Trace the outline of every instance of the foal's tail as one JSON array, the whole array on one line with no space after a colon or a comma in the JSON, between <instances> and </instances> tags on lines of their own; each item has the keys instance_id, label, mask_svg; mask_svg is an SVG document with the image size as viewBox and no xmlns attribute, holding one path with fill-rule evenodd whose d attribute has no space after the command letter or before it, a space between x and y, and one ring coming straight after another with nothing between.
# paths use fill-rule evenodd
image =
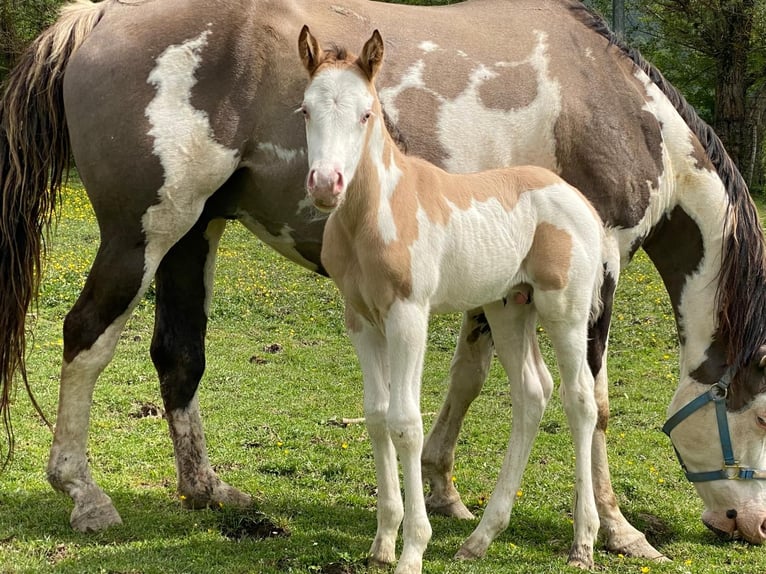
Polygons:
<instances>
[{"instance_id":1,"label":"foal's tail","mask_svg":"<svg viewBox=\"0 0 766 574\"><path fill-rule=\"evenodd\" d=\"M45 418L30 392L25 363L25 318L30 305L37 297L49 228L56 211L62 184L68 170L71 152L63 103L63 75L69 59L96 25L104 12L104 4L94 4L87 0L80 0L62 9L60 18L30 45L8 77L0 103L0 412L8 442L6 455L2 466L7 465L12 456L14 440L10 414L13 380L16 373L20 375L38 413Z\"/></svg>"}]
</instances>

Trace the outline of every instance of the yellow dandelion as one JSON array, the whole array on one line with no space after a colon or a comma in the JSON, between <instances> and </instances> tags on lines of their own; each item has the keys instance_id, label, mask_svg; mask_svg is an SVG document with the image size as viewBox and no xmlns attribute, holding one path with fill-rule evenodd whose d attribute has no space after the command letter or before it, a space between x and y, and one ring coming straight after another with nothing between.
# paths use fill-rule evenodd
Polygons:
<instances>
[{"instance_id":1,"label":"yellow dandelion","mask_svg":"<svg viewBox=\"0 0 766 574\"><path fill-rule=\"evenodd\" d=\"M342 443L341 447L342 449L346 449L348 448L348 444L345 442L343 443Z\"/></svg>"},{"instance_id":2,"label":"yellow dandelion","mask_svg":"<svg viewBox=\"0 0 766 574\"><path fill-rule=\"evenodd\" d=\"M651 568L647 566L642 566L641 569L642 574L648 574L651 570Z\"/></svg>"},{"instance_id":3,"label":"yellow dandelion","mask_svg":"<svg viewBox=\"0 0 766 574\"><path fill-rule=\"evenodd\" d=\"M686 566L690 566L692 564L692 560L690 559L686 559L684 562L684 563Z\"/></svg>"},{"instance_id":4,"label":"yellow dandelion","mask_svg":"<svg viewBox=\"0 0 766 574\"><path fill-rule=\"evenodd\" d=\"M521 498L523 494L523 493L522 489L518 489L516 493L516 498Z\"/></svg>"},{"instance_id":5,"label":"yellow dandelion","mask_svg":"<svg viewBox=\"0 0 766 574\"><path fill-rule=\"evenodd\" d=\"M186 500L187 497L185 495L181 494L179 497L182 501Z\"/></svg>"}]
</instances>

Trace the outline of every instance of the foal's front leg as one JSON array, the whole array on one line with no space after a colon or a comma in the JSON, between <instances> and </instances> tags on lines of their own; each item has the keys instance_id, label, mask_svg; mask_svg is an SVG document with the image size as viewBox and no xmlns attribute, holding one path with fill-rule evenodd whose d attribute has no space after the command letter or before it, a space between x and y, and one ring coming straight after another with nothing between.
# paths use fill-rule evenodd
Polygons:
<instances>
[{"instance_id":1,"label":"foal's front leg","mask_svg":"<svg viewBox=\"0 0 766 574\"><path fill-rule=\"evenodd\" d=\"M591 461L593 437L597 418L597 406L594 394L594 380L586 361L587 344L585 325L581 328L565 320L561 321L550 321L544 325L551 339L558 361L561 380L560 393L573 438L575 450L575 469L574 540L569 556L568 563L573 566L588 569L593 567L593 546L598 532L599 522L593 488Z\"/></svg>"},{"instance_id":2,"label":"foal's front leg","mask_svg":"<svg viewBox=\"0 0 766 574\"><path fill-rule=\"evenodd\" d=\"M388 432L386 417L389 406L389 367L386 340L382 332L357 314L347 304L346 311L346 321L347 331L356 351L363 375L364 387L364 405L365 421L372 447L375 466L378 492L377 499L377 532L370 550L370 562L381 565L394 563L396 537L404 512L400 491L395 449Z\"/></svg>"},{"instance_id":3,"label":"foal's front leg","mask_svg":"<svg viewBox=\"0 0 766 574\"><path fill-rule=\"evenodd\" d=\"M428 325L428 307L410 302L397 301L391 306L385 319L385 328L391 373L390 400L386 421L389 434L403 467L405 503L402 552L395 574L419 574L422 569L422 557L431 535L431 529L426 512L420 458L423 445L423 430L420 409L420 391Z\"/></svg>"}]
</instances>

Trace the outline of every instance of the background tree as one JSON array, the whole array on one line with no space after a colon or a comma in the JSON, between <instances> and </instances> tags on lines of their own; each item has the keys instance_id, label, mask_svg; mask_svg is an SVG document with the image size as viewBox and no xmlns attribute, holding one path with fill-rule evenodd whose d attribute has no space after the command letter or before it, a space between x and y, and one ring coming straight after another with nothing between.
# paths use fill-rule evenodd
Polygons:
<instances>
[{"instance_id":1,"label":"background tree","mask_svg":"<svg viewBox=\"0 0 766 574\"><path fill-rule=\"evenodd\" d=\"M55 19L58 9L66 0L0 0L0 81L3 80L26 45Z\"/></svg>"},{"instance_id":2,"label":"background tree","mask_svg":"<svg viewBox=\"0 0 766 574\"><path fill-rule=\"evenodd\" d=\"M766 133L766 3L762 0L624 0L626 17L626 39L630 44L638 47L686 97L706 121L711 124L752 189L763 188L765 183L766 153L763 143ZM612 0L593 0L586 2L608 17L612 16Z\"/></svg>"}]
</instances>

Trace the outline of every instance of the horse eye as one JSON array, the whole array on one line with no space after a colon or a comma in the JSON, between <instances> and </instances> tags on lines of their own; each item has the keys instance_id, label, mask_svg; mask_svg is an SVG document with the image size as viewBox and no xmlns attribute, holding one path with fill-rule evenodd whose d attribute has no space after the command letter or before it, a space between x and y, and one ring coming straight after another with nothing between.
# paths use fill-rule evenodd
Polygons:
<instances>
[{"instance_id":1,"label":"horse eye","mask_svg":"<svg viewBox=\"0 0 766 574\"><path fill-rule=\"evenodd\" d=\"M369 111L368 111L364 113L361 119L361 123L364 124L368 121L371 116L371 112Z\"/></svg>"}]
</instances>

